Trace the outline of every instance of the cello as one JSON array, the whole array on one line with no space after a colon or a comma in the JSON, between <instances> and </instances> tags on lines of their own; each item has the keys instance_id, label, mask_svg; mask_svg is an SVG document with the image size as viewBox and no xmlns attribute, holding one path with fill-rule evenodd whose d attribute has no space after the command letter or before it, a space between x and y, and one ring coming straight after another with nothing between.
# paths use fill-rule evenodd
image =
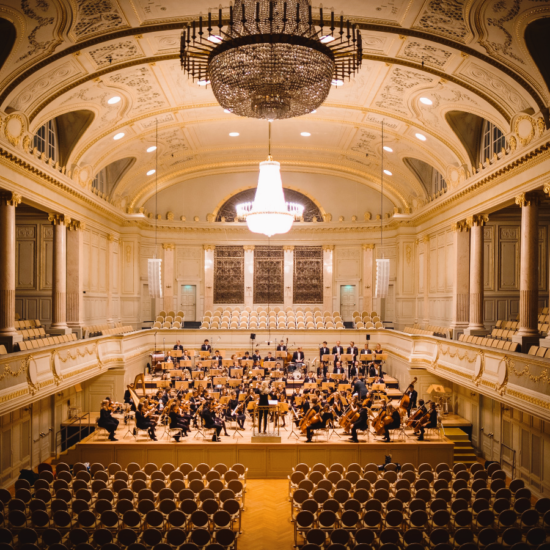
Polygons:
<instances>
[{"instance_id":1,"label":"cello","mask_svg":"<svg viewBox=\"0 0 550 550\"><path fill-rule=\"evenodd\" d=\"M320 421L321 419L320 415L315 409L311 408L301 420L299 426L300 432L305 435L308 427L313 424Z\"/></svg>"},{"instance_id":2,"label":"cello","mask_svg":"<svg viewBox=\"0 0 550 550\"><path fill-rule=\"evenodd\" d=\"M380 413L373 423L373 428L375 435L381 436L384 435L384 427L392 422L393 420L392 416L387 414L387 411L383 408Z\"/></svg>"}]
</instances>

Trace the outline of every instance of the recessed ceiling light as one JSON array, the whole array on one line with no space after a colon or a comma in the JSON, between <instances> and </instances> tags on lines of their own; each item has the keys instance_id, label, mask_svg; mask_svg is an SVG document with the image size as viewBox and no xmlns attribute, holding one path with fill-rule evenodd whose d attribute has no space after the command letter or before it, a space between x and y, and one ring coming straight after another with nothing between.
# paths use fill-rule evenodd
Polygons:
<instances>
[{"instance_id":1,"label":"recessed ceiling light","mask_svg":"<svg viewBox=\"0 0 550 550\"><path fill-rule=\"evenodd\" d=\"M392 176L392 172L386 169L384 170L384 174L389 175L387 176Z\"/></svg>"},{"instance_id":2,"label":"recessed ceiling light","mask_svg":"<svg viewBox=\"0 0 550 550\"><path fill-rule=\"evenodd\" d=\"M335 37L331 35L326 35L320 38L320 42L324 44L327 44L335 40Z\"/></svg>"},{"instance_id":3,"label":"recessed ceiling light","mask_svg":"<svg viewBox=\"0 0 550 550\"><path fill-rule=\"evenodd\" d=\"M210 84L210 80L206 79L201 79L197 81L197 84L200 86L206 86Z\"/></svg>"},{"instance_id":4,"label":"recessed ceiling light","mask_svg":"<svg viewBox=\"0 0 550 550\"><path fill-rule=\"evenodd\" d=\"M157 171L154 169L150 170L147 173L148 176L154 175L153 174Z\"/></svg>"},{"instance_id":5,"label":"recessed ceiling light","mask_svg":"<svg viewBox=\"0 0 550 550\"><path fill-rule=\"evenodd\" d=\"M393 149L392 148L388 146L385 146L383 147L384 151L389 152L393 152Z\"/></svg>"},{"instance_id":6,"label":"recessed ceiling light","mask_svg":"<svg viewBox=\"0 0 550 550\"><path fill-rule=\"evenodd\" d=\"M332 85L338 87L340 87L344 85L344 81L341 79L333 79L332 81Z\"/></svg>"},{"instance_id":7,"label":"recessed ceiling light","mask_svg":"<svg viewBox=\"0 0 550 550\"><path fill-rule=\"evenodd\" d=\"M221 36L217 35L210 35L208 38L209 41L215 44L220 44L223 40Z\"/></svg>"},{"instance_id":8,"label":"recessed ceiling light","mask_svg":"<svg viewBox=\"0 0 550 550\"><path fill-rule=\"evenodd\" d=\"M147 147L147 152L149 153L154 152L157 148L156 146L152 146L148 148Z\"/></svg>"},{"instance_id":9,"label":"recessed ceiling light","mask_svg":"<svg viewBox=\"0 0 550 550\"><path fill-rule=\"evenodd\" d=\"M113 105L121 101L121 97L117 96L114 96L108 100L108 104Z\"/></svg>"},{"instance_id":10,"label":"recessed ceiling light","mask_svg":"<svg viewBox=\"0 0 550 550\"><path fill-rule=\"evenodd\" d=\"M421 97L420 100L420 102L426 105L432 105L433 103L433 101L428 98L424 97Z\"/></svg>"},{"instance_id":11,"label":"recessed ceiling light","mask_svg":"<svg viewBox=\"0 0 550 550\"><path fill-rule=\"evenodd\" d=\"M238 137L240 134L237 132L232 132L228 134L230 135L228 136L233 137Z\"/></svg>"},{"instance_id":12,"label":"recessed ceiling light","mask_svg":"<svg viewBox=\"0 0 550 550\"><path fill-rule=\"evenodd\" d=\"M303 137L310 137L311 135L311 133L307 132L302 132L301 135Z\"/></svg>"},{"instance_id":13,"label":"recessed ceiling light","mask_svg":"<svg viewBox=\"0 0 550 550\"><path fill-rule=\"evenodd\" d=\"M125 133L121 132L119 133L117 133L113 138L114 140L118 140L122 139L125 135Z\"/></svg>"},{"instance_id":14,"label":"recessed ceiling light","mask_svg":"<svg viewBox=\"0 0 550 550\"><path fill-rule=\"evenodd\" d=\"M426 141L427 138L424 135L420 133L416 133L415 135L418 139L422 141Z\"/></svg>"}]
</instances>

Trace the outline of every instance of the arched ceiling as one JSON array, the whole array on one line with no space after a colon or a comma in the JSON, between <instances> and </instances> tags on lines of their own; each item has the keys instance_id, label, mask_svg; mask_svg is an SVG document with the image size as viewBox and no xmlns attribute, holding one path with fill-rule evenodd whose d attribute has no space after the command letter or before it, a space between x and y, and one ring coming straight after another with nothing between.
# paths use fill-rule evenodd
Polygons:
<instances>
[{"instance_id":1,"label":"arched ceiling","mask_svg":"<svg viewBox=\"0 0 550 550\"><path fill-rule=\"evenodd\" d=\"M521 112L547 114L550 93L525 44L524 29L534 20L550 16L549 0L334 0L331 8L348 16L363 29L364 63L357 76L340 88L333 88L325 104L314 114L273 124L273 153L284 171L343 176L379 191L381 166L381 120L385 123L384 143L394 151L385 154L384 167L393 174L384 178L384 193L401 208L424 202L427 192L403 162L409 156L427 163L445 175L451 166L472 166L468 153L446 120L446 112L463 111L488 119L508 134L512 117ZM117 184L113 199L120 208L141 208L155 192L154 177L145 175L158 164L158 185L161 190L205 175L252 171L267 154L267 123L223 113L210 90L193 84L179 67L179 39L183 23L212 7L199 0L28 0L0 4L1 16L14 24L18 38L0 72L0 110L25 113L33 131L48 120L72 111L90 110L95 116L67 159L67 168L92 166L91 174L120 159L135 156L137 160ZM158 153L146 153L146 149L155 143L158 119ZM107 103L114 95L122 98L116 105ZM430 98L432 105L421 104L420 97ZM118 132L124 132L124 139L112 141ZM416 133L424 134L426 141L418 140Z\"/></svg>"}]
</instances>

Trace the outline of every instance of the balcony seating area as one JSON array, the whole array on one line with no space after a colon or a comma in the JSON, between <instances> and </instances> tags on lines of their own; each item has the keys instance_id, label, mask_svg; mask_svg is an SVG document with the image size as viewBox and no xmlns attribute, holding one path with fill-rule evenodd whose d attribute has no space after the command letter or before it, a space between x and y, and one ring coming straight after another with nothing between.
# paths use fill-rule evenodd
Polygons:
<instances>
[{"instance_id":1,"label":"balcony seating area","mask_svg":"<svg viewBox=\"0 0 550 550\"><path fill-rule=\"evenodd\" d=\"M47 336L42 338L32 339L18 343L19 351L27 351L53 345L73 342L78 340L76 333L72 333L68 335L52 336Z\"/></svg>"},{"instance_id":2,"label":"balcony seating area","mask_svg":"<svg viewBox=\"0 0 550 550\"><path fill-rule=\"evenodd\" d=\"M508 351L516 352L520 351L520 346L518 343L514 343L509 340L501 339L490 337L486 337L476 336L461 334L459 337L459 341L466 343L468 343L485 346Z\"/></svg>"},{"instance_id":3,"label":"balcony seating area","mask_svg":"<svg viewBox=\"0 0 550 550\"><path fill-rule=\"evenodd\" d=\"M183 327L184 312L180 310L177 313L173 311L165 312L167 311L161 311L156 317L155 322L153 326L154 329L179 329Z\"/></svg>"}]
</instances>

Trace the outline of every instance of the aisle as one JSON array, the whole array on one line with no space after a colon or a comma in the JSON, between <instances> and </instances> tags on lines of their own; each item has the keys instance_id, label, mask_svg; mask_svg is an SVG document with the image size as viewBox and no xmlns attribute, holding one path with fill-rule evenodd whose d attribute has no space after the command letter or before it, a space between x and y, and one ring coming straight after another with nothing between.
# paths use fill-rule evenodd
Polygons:
<instances>
[{"instance_id":1,"label":"aisle","mask_svg":"<svg viewBox=\"0 0 550 550\"><path fill-rule=\"evenodd\" d=\"M253 480L247 480L246 509L243 515L242 530L238 543L239 550L291 550L293 546L293 527L290 521L290 504L288 500L288 480Z\"/></svg>"}]
</instances>

